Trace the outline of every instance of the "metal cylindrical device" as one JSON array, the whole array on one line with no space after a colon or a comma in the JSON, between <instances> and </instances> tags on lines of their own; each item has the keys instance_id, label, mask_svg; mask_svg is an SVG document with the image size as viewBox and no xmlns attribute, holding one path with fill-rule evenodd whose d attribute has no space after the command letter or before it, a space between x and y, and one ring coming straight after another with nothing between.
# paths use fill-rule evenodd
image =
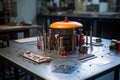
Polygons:
<instances>
[{"instance_id":1,"label":"metal cylindrical device","mask_svg":"<svg viewBox=\"0 0 120 80\"><path fill-rule=\"evenodd\" d=\"M60 46L61 44L63 48L64 46L64 50L68 52L74 51L76 46L76 34L75 29L78 29L82 27L83 25L81 23L73 21L70 21L66 19L64 21L60 21L52 23L50 26L50 28L54 30L55 34L59 32L59 37L61 37L60 39L61 42L61 39L62 37L62 44L60 42Z\"/></svg>"}]
</instances>

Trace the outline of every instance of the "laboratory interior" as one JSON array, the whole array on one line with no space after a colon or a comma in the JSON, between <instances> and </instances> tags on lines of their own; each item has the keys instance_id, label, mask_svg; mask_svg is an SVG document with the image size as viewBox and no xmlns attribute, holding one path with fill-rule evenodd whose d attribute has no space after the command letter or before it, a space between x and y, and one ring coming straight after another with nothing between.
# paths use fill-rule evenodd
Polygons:
<instances>
[{"instance_id":1,"label":"laboratory interior","mask_svg":"<svg viewBox=\"0 0 120 80\"><path fill-rule=\"evenodd\" d=\"M120 22L120 0L0 0L0 80L120 80Z\"/></svg>"}]
</instances>

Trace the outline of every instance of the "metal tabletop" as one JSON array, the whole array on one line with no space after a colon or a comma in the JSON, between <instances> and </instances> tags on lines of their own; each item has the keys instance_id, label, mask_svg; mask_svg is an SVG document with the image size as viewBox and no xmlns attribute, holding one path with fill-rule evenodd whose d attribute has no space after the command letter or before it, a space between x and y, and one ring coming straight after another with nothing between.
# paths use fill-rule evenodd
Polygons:
<instances>
[{"instance_id":1,"label":"metal tabletop","mask_svg":"<svg viewBox=\"0 0 120 80\"><path fill-rule=\"evenodd\" d=\"M20 68L21 68L26 71L38 78L42 78L46 80L86 80L84 79L92 80L97 78L103 75L112 71L114 71L118 73L119 68L120 64L120 56L117 52L111 51L109 49L109 45L111 44L111 40L106 39L102 39L102 42L100 42L104 45L100 46L94 46L94 44L91 50L90 46L88 52L89 54L93 54L97 57L96 58L88 60L87 60L83 62L80 59L79 61L79 56L76 56L76 52L74 55L74 53L69 56L65 57L57 56L55 56L59 54L55 54L51 53L49 55L52 59L52 61L47 63L42 63L40 64L34 63L29 60L19 56L19 54L23 52L30 51L39 52L39 51L36 46L36 41L21 43L16 42L14 41L10 41L10 47L0 49L0 56L8 61L13 63L13 65L15 65ZM55 69L61 65L67 65L74 66L76 68L73 72L69 74L61 73L54 72ZM118 74L114 76L116 78L114 79L119 79ZM95 40L94 39L93 37L93 43Z\"/></svg>"}]
</instances>

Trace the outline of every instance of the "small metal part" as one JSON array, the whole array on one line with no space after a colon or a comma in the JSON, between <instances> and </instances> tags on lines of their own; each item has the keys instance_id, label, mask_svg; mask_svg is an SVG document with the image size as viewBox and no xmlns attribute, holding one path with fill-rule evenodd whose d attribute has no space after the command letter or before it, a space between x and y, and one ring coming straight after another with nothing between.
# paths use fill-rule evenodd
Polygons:
<instances>
[{"instance_id":1,"label":"small metal part","mask_svg":"<svg viewBox=\"0 0 120 80\"><path fill-rule=\"evenodd\" d=\"M110 45L109 48L111 50L115 50L116 48L116 46L114 45Z\"/></svg>"},{"instance_id":2,"label":"small metal part","mask_svg":"<svg viewBox=\"0 0 120 80\"><path fill-rule=\"evenodd\" d=\"M93 66L91 64L88 66Z\"/></svg>"},{"instance_id":3,"label":"small metal part","mask_svg":"<svg viewBox=\"0 0 120 80\"><path fill-rule=\"evenodd\" d=\"M95 40L97 41L95 42L101 42L102 41L101 38L99 38Z\"/></svg>"},{"instance_id":4,"label":"small metal part","mask_svg":"<svg viewBox=\"0 0 120 80\"><path fill-rule=\"evenodd\" d=\"M116 44L118 40L114 39L112 39L111 42L111 44Z\"/></svg>"},{"instance_id":5,"label":"small metal part","mask_svg":"<svg viewBox=\"0 0 120 80\"><path fill-rule=\"evenodd\" d=\"M64 65L64 69L69 69L71 67L68 65Z\"/></svg>"},{"instance_id":6,"label":"small metal part","mask_svg":"<svg viewBox=\"0 0 120 80\"><path fill-rule=\"evenodd\" d=\"M117 40L116 39L112 39L111 41L111 45L109 47L110 50L117 50L116 46L117 48Z\"/></svg>"},{"instance_id":7,"label":"small metal part","mask_svg":"<svg viewBox=\"0 0 120 80\"><path fill-rule=\"evenodd\" d=\"M86 54L88 50L88 47L86 46L81 46L80 49L80 53Z\"/></svg>"}]
</instances>

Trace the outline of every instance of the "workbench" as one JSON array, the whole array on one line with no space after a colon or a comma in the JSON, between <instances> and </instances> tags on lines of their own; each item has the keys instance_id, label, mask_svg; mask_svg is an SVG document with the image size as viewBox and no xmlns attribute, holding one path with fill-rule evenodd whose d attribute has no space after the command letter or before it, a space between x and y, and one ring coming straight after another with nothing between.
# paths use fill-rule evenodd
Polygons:
<instances>
[{"instance_id":1,"label":"workbench","mask_svg":"<svg viewBox=\"0 0 120 80\"><path fill-rule=\"evenodd\" d=\"M21 57L20 56L19 54L23 52L29 51L38 52L39 54L40 50L36 48L36 39L34 40L28 41L30 42L19 42L19 39L17 42L12 40L10 42L10 47L0 49L0 58L23 70L29 74L35 77L39 80L39 79L42 80L42 79L45 80L93 80L102 76L113 71L114 71L114 80L119 80L119 76L120 60L120 56L119 52L114 51L110 51L109 49L110 43L111 45L111 40L102 38L102 42L100 42L104 45L95 46L94 44L93 46L88 48L88 54L92 54L96 56L96 58L90 59L83 61L79 60L79 55L76 56L77 53L74 53L69 55L65 57L61 56L58 54L50 53L49 56L50 57L52 58L52 61L45 63L38 64L31 61L25 58ZM63 73L55 72L55 69L59 67L59 66L63 65L65 66L67 65L71 66L75 68L71 73ZM25 41L31 38L25 38ZM96 38L95 39L94 37L92 41L94 42ZM33 36L32 40L34 38ZM43 52L42 54L44 54ZM16 79L18 80L18 78ZM56 55L58 56L55 56Z\"/></svg>"},{"instance_id":2,"label":"workbench","mask_svg":"<svg viewBox=\"0 0 120 80\"><path fill-rule=\"evenodd\" d=\"M18 33L22 32L23 34L23 38L31 37L30 36L30 30L33 29L37 29L39 31L41 27L40 26L40 25L31 24L29 25L9 25L5 24L7 25L0 25L0 39L8 41L7 42L7 46L9 46L9 40L19 39L18 38ZM6 36L6 37L5 38L5 36Z\"/></svg>"},{"instance_id":3,"label":"workbench","mask_svg":"<svg viewBox=\"0 0 120 80\"><path fill-rule=\"evenodd\" d=\"M32 25L0 25L0 33L2 34L3 33L11 35L15 38L12 39L17 39L17 34L13 34L11 33L23 32L24 36L24 38L30 37L30 31L28 30L32 29L36 29L34 28L39 29L40 29L40 25L30 24Z\"/></svg>"}]
</instances>

